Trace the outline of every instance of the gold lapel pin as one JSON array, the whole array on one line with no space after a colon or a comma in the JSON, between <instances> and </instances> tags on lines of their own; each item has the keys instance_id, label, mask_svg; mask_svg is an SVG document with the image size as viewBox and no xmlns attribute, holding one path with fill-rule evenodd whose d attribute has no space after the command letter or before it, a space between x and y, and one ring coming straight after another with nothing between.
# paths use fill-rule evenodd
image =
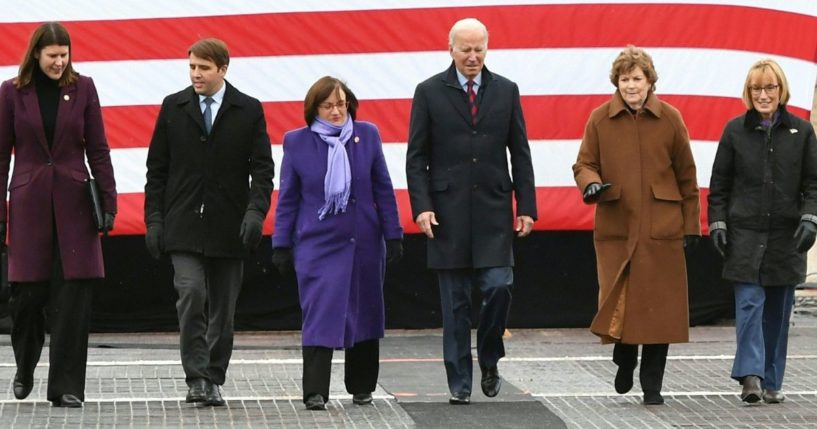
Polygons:
<instances>
[{"instance_id":1,"label":"gold lapel pin","mask_svg":"<svg viewBox=\"0 0 817 429\"><path fill-rule=\"evenodd\" d=\"M359 136L355 136L354 141L355 143L359 143L360 141L360 140Z\"/></svg>"},{"instance_id":2,"label":"gold lapel pin","mask_svg":"<svg viewBox=\"0 0 817 429\"><path fill-rule=\"evenodd\" d=\"M65 94L63 98L64 98L65 101L69 101L70 100L70 96L67 94Z\"/></svg>"}]
</instances>

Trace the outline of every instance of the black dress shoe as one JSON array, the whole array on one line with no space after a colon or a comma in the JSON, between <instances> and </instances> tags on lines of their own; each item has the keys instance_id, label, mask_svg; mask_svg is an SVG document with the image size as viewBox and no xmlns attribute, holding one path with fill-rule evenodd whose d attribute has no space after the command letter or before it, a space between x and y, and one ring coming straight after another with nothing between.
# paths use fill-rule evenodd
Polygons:
<instances>
[{"instance_id":1,"label":"black dress shoe","mask_svg":"<svg viewBox=\"0 0 817 429\"><path fill-rule=\"evenodd\" d=\"M33 388L33 375L25 376L22 372L18 370L14 378L13 384L13 388L14 394L17 399L24 399L29 395Z\"/></svg>"},{"instance_id":2,"label":"black dress shoe","mask_svg":"<svg viewBox=\"0 0 817 429\"><path fill-rule=\"evenodd\" d=\"M365 405L370 404L373 402L373 398L371 394L372 393L359 393L353 395L353 403L357 405Z\"/></svg>"},{"instance_id":3,"label":"black dress shoe","mask_svg":"<svg viewBox=\"0 0 817 429\"><path fill-rule=\"evenodd\" d=\"M72 394L64 394L59 397L59 399L52 401L52 406L57 407L80 408L82 407L82 401L76 396Z\"/></svg>"},{"instance_id":4,"label":"black dress shoe","mask_svg":"<svg viewBox=\"0 0 817 429\"><path fill-rule=\"evenodd\" d=\"M189 389L185 401L187 403L207 402L208 388L209 382L206 380L201 378L192 380L189 384Z\"/></svg>"},{"instance_id":5,"label":"black dress shoe","mask_svg":"<svg viewBox=\"0 0 817 429\"><path fill-rule=\"evenodd\" d=\"M207 396L205 401L206 405L213 406L222 406L226 405L226 401L223 398L221 394L221 387L213 383L209 383L207 392Z\"/></svg>"},{"instance_id":6,"label":"black dress shoe","mask_svg":"<svg viewBox=\"0 0 817 429\"><path fill-rule=\"evenodd\" d=\"M495 397L499 393L501 386L501 378L498 373L498 369L495 365L494 367L485 369L482 371L481 386L483 393L488 397Z\"/></svg>"},{"instance_id":7,"label":"black dress shoe","mask_svg":"<svg viewBox=\"0 0 817 429\"><path fill-rule=\"evenodd\" d=\"M645 405L659 405L664 404L664 399L661 394L657 391L645 391L644 393L643 400Z\"/></svg>"},{"instance_id":8,"label":"black dress shoe","mask_svg":"<svg viewBox=\"0 0 817 429\"><path fill-rule=\"evenodd\" d=\"M307 410L326 410L326 406L325 401L322 395L318 394L311 394L306 398L305 402L305 406Z\"/></svg>"},{"instance_id":9,"label":"black dress shoe","mask_svg":"<svg viewBox=\"0 0 817 429\"><path fill-rule=\"evenodd\" d=\"M459 392L461 393L456 393L451 396L449 400L449 404L454 405L466 405L470 404L470 394Z\"/></svg>"},{"instance_id":10,"label":"black dress shoe","mask_svg":"<svg viewBox=\"0 0 817 429\"><path fill-rule=\"evenodd\" d=\"M619 366L618 370L616 374L614 384L616 392L620 394L624 394L628 392L632 389L633 385L633 376L634 368Z\"/></svg>"}]
</instances>

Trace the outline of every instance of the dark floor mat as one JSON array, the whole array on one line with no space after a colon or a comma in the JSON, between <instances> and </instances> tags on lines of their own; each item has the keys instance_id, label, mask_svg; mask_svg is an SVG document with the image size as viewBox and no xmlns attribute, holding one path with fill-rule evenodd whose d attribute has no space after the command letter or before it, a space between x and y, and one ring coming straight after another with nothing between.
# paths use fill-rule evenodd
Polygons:
<instances>
[{"instance_id":1,"label":"dark floor mat","mask_svg":"<svg viewBox=\"0 0 817 429\"><path fill-rule=\"evenodd\" d=\"M530 428L549 429L566 428L566 423L548 409L544 404L534 401L525 401L521 402L487 402L473 403L469 405L450 405L446 402L428 403L400 403L400 405L413 419L417 428L505 428L511 429Z\"/></svg>"}]
</instances>

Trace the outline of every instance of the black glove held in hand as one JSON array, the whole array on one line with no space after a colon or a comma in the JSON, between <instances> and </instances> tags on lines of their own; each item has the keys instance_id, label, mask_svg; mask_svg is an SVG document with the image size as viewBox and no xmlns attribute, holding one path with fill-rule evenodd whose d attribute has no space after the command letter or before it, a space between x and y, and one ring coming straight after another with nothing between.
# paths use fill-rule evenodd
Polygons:
<instances>
[{"instance_id":1,"label":"black glove held in hand","mask_svg":"<svg viewBox=\"0 0 817 429\"><path fill-rule=\"evenodd\" d=\"M608 183L602 184L595 182L587 186L583 194L583 198L586 203L594 202L598 200L602 192L609 188L612 185Z\"/></svg>"},{"instance_id":2,"label":"black glove held in hand","mask_svg":"<svg viewBox=\"0 0 817 429\"><path fill-rule=\"evenodd\" d=\"M264 217L260 212L253 210L248 210L245 214L240 229L240 235L244 248L248 250L252 250L256 248L260 242L262 237L262 228Z\"/></svg>"},{"instance_id":3,"label":"black glove held in hand","mask_svg":"<svg viewBox=\"0 0 817 429\"><path fill-rule=\"evenodd\" d=\"M796 240L796 247L798 252L805 252L809 250L815 242L815 238L817 238L817 225L810 221L802 220L795 232L794 236Z\"/></svg>"},{"instance_id":4,"label":"black glove held in hand","mask_svg":"<svg viewBox=\"0 0 817 429\"><path fill-rule=\"evenodd\" d=\"M290 277L294 272L294 263L291 248L274 248L272 258L272 262L282 277Z\"/></svg>"},{"instance_id":5,"label":"black glove held in hand","mask_svg":"<svg viewBox=\"0 0 817 429\"><path fill-rule=\"evenodd\" d=\"M691 248L695 247L699 243L700 237L701 236L693 235L685 235L683 244L685 248Z\"/></svg>"},{"instance_id":6,"label":"black glove held in hand","mask_svg":"<svg viewBox=\"0 0 817 429\"><path fill-rule=\"evenodd\" d=\"M724 257L726 251L727 245L727 231L724 229L715 229L710 231L710 236L717 251Z\"/></svg>"},{"instance_id":7,"label":"black glove held in hand","mask_svg":"<svg viewBox=\"0 0 817 429\"><path fill-rule=\"evenodd\" d=\"M107 212L105 213L104 214L104 223L103 230L107 232L112 230L114 226L115 214L116 213Z\"/></svg>"},{"instance_id":8,"label":"black glove held in hand","mask_svg":"<svg viewBox=\"0 0 817 429\"><path fill-rule=\"evenodd\" d=\"M147 250L154 259L159 259L164 251L163 230L163 225L160 223L156 223L148 225L145 237Z\"/></svg>"},{"instance_id":9,"label":"black glove held in hand","mask_svg":"<svg viewBox=\"0 0 817 429\"><path fill-rule=\"evenodd\" d=\"M387 265L393 265L397 262L402 258L403 254L402 240L399 239L386 240L386 261Z\"/></svg>"}]
</instances>

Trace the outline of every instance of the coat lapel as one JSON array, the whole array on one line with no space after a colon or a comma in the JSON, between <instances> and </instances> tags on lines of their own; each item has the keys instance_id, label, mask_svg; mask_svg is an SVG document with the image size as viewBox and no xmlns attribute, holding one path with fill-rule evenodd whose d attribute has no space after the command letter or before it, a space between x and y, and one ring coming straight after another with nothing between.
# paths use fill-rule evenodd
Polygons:
<instances>
[{"instance_id":1,"label":"coat lapel","mask_svg":"<svg viewBox=\"0 0 817 429\"><path fill-rule=\"evenodd\" d=\"M457 77L455 65L452 63L443 79L446 97L453 106L454 108L470 126L471 124L471 118L468 105L467 95L460 85Z\"/></svg>"},{"instance_id":2,"label":"coat lapel","mask_svg":"<svg viewBox=\"0 0 817 429\"><path fill-rule=\"evenodd\" d=\"M491 102L493 94L491 87L491 83L494 78L492 74L484 65L481 74L481 84L478 91L477 97L478 107L477 111L476 124L479 124L483 117L494 107L496 103Z\"/></svg>"},{"instance_id":3,"label":"coat lapel","mask_svg":"<svg viewBox=\"0 0 817 429\"><path fill-rule=\"evenodd\" d=\"M56 122L54 133L53 147L57 147L69 125L69 123L77 116L74 116L73 112L77 105L77 83L70 84L72 85L61 88L58 103Z\"/></svg>"},{"instance_id":4,"label":"coat lapel","mask_svg":"<svg viewBox=\"0 0 817 429\"><path fill-rule=\"evenodd\" d=\"M213 123L213 130L218 126L220 120L231 107L235 105L235 88L225 80L224 83L226 87L222 103L218 110L216 117Z\"/></svg>"},{"instance_id":5,"label":"coat lapel","mask_svg":"<svg viewBox=\"0 0 817 429\"><path fill-rule=\"evenodd\" d=\"M183 98L178 104L183 105L183 109L199 127L203 135L207 135L202 112L200 108L199 98L191 86L189 89L189 97Z\"/></svg>"},{"instance_id":6,"label":"coat lapel","mask_svg":"<svg viewBox=\"0 0 817 429\"><path fill-rule=\"evenodd\" d=\"M36 90L33 83L21 88L21 95L23 104L35 127L34 131L38 142L42 147L46 153L50 153L48 146L42 121L42 117L39 106Z\"/></svg>"}]
</instances>

